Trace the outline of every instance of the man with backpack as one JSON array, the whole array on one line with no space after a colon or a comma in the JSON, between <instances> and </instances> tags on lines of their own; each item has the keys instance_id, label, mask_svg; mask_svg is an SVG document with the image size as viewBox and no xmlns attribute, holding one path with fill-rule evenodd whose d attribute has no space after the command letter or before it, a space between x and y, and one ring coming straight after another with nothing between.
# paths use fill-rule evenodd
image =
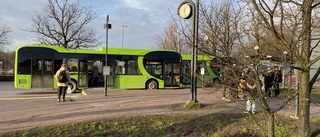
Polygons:
<instances>
[{"instance_id":1,"label":"man with backpack","mask_svg":"<svg viewBox=\"0 0 320 137\"><path fill-rule=\"evenodd\" d=\"M57 102L61 102L60 101L64 102L65 100L66 91L70 82L71 82L70 75L69 71L67 69L65 64L62 64L60 69L56 72L55 77L57 79L58 93L58 97ZM62 94L62 99L61 97Z\"/></svg>"}]
</instances>

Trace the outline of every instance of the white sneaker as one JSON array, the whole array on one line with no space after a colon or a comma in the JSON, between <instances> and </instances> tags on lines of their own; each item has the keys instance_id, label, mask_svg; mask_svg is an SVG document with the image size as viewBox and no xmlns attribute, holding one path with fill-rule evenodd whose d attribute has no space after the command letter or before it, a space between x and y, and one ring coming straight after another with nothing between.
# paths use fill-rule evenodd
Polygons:
<instances>
[{"instance_id":1,"label":"white sneaker","mask_svg":"<svg viewBox=\"0 0 320 137\"><path fill-rule=\"evenodd\" d=\"M227 98L223 97L222 96L222 100L225 100Z\"/></svg>"}]
</instances>

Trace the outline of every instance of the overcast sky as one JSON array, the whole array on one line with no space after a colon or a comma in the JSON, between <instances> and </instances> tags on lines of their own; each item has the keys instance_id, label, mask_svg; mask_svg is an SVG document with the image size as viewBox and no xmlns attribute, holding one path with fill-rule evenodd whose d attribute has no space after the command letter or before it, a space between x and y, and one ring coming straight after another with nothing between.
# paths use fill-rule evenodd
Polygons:
<instances>
[{"instance_id":1,"label":"overcast sky","mask_svg":"<svg viewBox=\"0 0 320 137\"><path fill-rule=\"evenodd\" d=\"M123 47L128 48L152 48L156 47L156 42L155 38L163 33L166 26L169 24L174 22L170 14L171 13L175 19L179 19L177 12L178 5L184 0L79 0L82 6L90 6L92 10L98 11L98 17L89 24L90 26L94 28L104 44L99 47L105 47L105 36L106 32L103 26L106 22L106 16L109 15L109 23L112 24L112 28L109 32L109 47L122 47L122 35L123 29L122 25L129 26L124 28L124 32ZM42 6L48 1L46 0L1 0L0 9L0 18L1 24L7 25L12 31L9 35L12 42L7 49L11 51L16 49L19 46L28 44L37 43L36 37L34 33L27 32L22 30L32 26L31 18L34 13L41 11Z\"/></svg>"}]
</instances>

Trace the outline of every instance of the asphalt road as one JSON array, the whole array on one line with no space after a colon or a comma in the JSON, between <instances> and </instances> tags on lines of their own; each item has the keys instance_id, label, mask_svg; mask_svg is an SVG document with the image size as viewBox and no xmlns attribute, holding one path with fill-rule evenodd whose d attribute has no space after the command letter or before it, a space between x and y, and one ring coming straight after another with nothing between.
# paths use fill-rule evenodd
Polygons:
<instances>
[{"instance_id":1,"label":"asphalt road","mask_svg":"<svg viewBox=\"0 0 320 137\"><path fill-rule=\"evenodd\" d=\"M151 90L122 90L108 89L108 96L104 96L104 89L92 89L84 91L80 93L67 94L66 98L67 102L56 102L57 92L52 90L25 90L15 89L12 82L0 82L0 133L5 132L26 129L43 125L59 124L63 123L104 117L108 117L132 115L158 114L171 113L183 113L186 111L177 106L185 104L190 98L190 89L173 89ZM215 97L211 90L203 91L199 92L198 96L202 103L211 103L219 97ZM232 106L227 109L231 110ZM175 109L175 107L180 109Z\"/></svg>"},{"instance_id":2,"label":"asphalt road","mask_svg":"<svg viewBox=\"0 0 320 137\"><path fill-rule=\"evenodd\" d=\"M0 133L4 132L27 129L40 126L65 123L99 118L125 116L142 115L184 113L195 113L199 114L218 113L242 113L246 102L244 101L239 101L242 106L235 102L226 102L220 99L222 96L219 88L206 88L204 89L198 88L197 98L200 104L213 105L209 107L195 111L188 111L181 108L190 98L190 89L172 89L150 90L121 90L109 89L107 97L104 94L104 89L90 89L79 93L67 94L66 98L67 102L56 102L57 96L57 92L52 90L25 90L15 89L12 82L0 82ZM295 112L293 111L289 111L289 105L294 106L294 99L288 105L278 112L278 114L289 115L294 116ZM283 100L276 98L271 98L267 100L272 109L281 105ZM312 116L320 116L320 109L318 105L312 105L310 109Z\"/></svg>"}]
</instances>

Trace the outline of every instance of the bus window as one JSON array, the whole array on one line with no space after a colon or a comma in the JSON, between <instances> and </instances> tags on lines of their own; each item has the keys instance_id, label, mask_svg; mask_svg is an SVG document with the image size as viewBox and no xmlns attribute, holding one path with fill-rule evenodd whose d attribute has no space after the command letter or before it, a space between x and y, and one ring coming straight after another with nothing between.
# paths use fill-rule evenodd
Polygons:
<instances>
[{"instance_id":1,"label":"bus window","mask_svg":"<svg viewBox=\"0 0 320 137\"><path fill-rule=\"evenodd\" d=\"M136 60L129 60L128 63L128 68L127 68L129 76L130 75L137 75L141 74L138 68L138 62L137 64Z\"/></svg>"},{"instance_id":2,"label":"bus window","mask_svg":"<svg viewBox=\"0 0 320 137\"><path fill-rule=\"evenodd\" d=\"M156 77L161 78L162 72L162 63L160 62L146 62L145 67L148 72L149 73L155 76Z\"/></svg>"},{"instance_id":3,"label":"bus window","mask_svg":"<svg viewBox=\"0 0 320 137\"><path fill-rule=\"evenodd\" d=\"M77 73L78 71L78 59L70 59L66 62L69 62L67 63L68 69L70 72L71 73Z\"/></svg>"},{"instance_id":4,"label":"bus window","mask_svg":"<svg viewBox=\"0 0 320 137\"><path fill-rule=\"evenodd\" d=\"M19 59L18 70L18 74L31 74L31 70L30 66L31 64L31 59L27 59L23 60Z\"/></svg>"},{"instance_id":5,"label":"bus window","mask_svg":"<svg viewBox=\"0 0 320 137\"><path fill-rule=\"evenodd\" d=\"M115 74L125 74L125 62L123 61L117 61L117 66L116 67Z\"/></svg>"}]
</instances>

